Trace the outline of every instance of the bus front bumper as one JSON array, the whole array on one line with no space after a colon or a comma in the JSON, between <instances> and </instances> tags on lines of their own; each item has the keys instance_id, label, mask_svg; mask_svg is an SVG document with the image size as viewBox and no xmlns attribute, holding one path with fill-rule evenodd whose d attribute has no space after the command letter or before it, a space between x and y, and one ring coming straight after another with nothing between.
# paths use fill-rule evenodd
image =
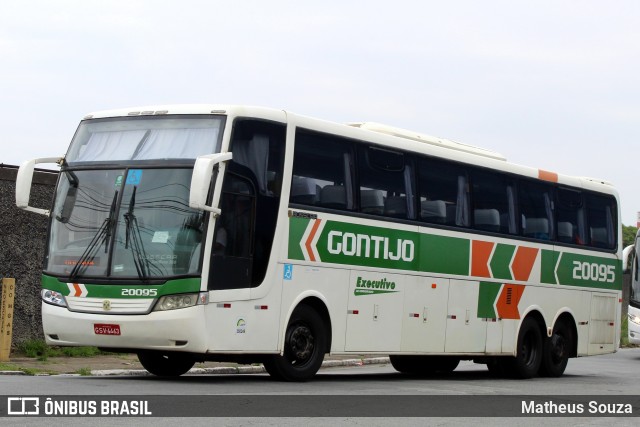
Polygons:
<instances>
[{"instance_id":1,"label":"bus front bumper","mask_svg":"<svg viewBox=\"0 0 640 427\"><path fill-rule=\"evenodd\" d=\"M154 312L142 315L107 315L69 311L66 307L58 307L42 302L42 321L46 344L64 346L94 346L99 347L138 350L163 350L205 353L207 349L204 309L201 305L182 309Z\"/></svg>"}]
</instances>

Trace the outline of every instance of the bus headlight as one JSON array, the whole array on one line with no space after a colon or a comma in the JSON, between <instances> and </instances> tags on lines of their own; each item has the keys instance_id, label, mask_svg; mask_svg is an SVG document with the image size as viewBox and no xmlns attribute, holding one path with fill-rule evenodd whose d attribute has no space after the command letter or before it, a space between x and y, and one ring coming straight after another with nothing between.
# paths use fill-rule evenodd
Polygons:
<instances>
[{"instance_id":1,"label":"bus headlight","mask_svg":"<svg viewBox=\"0 0 640 427\"><path fill-rule=\"evenodd\" d=\"M52 290L44 289L41 292L41 296L43 301L49 304L62 307L66 307L67 305L64 296L60 293Z\"/></svg>"},{"instance_id":2,"label":"bus headlight","mask_svg":"<svg viewBox=\"0 0 640 427\"><path fill-rule=\"evenodd\" d=\"M172 310L190 307L197 305L202 305L208 303L208 292L203 292L201 293L182 294L174 295L169 295L163 296L159 299L154 308L153 311L163 311Z\"/></svg>"},{"instance_id":3,"label":"bus headlight","mask_svg":"<svg viewBox=\"0 0 640 427\"><path fill-rule=\"evenodd\" d=\"M630 321L636 324L640 325L640 317L636 315L632 314L628 314L629 320Z\"/></svg>"}]
</instances>

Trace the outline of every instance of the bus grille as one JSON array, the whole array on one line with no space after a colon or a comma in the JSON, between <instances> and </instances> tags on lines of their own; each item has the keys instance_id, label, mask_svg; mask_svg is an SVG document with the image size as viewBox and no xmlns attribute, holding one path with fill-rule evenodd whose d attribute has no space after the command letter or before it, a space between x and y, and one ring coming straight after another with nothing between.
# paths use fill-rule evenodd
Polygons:
<instances>
[{"instance_id":1,"label":"bus grille","mask_svg":"<svg viewBox=\"0 0 640 427\"><path fill-rule=\"evenodd\" d=\"M90 313L109 314L144 314L149 312L155 299L118 299L98 298L76 297L67 296L66 299L68 307L70 311Z\"/></svg>"}]
</instances>

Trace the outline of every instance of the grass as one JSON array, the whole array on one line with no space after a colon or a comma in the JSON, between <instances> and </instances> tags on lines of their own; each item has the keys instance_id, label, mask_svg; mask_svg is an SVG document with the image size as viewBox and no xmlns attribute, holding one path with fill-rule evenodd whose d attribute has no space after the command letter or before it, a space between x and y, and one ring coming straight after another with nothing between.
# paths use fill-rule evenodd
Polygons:
<instances>
[{"instance_id":1,"label":"grass","mask_svg":"<svg viewBox=\"0 0 640 427\"><path fill-rule=\"evenodd\" d=\"M44 340L26 340L18 345L17 348L18 352L25 355L26 357L35 358L40 361L45 361L50 357L93 357L104 354L108 354L95 347L52 347L47 345Z\"/></svg>"},{"instance_id":2,"label":"grass","mask_svg":"<svg viewBox=\"0 0 640 427\"><path fill-rule=\"evenodd\" d=\"M86 367L84 367L77 370L76 373L82 376L91 376L91 369Z\"/></svg>"},{"instance_id":3,"label":"grass","mask_svg":"<svg viewBox=\"0 0 640 427\"><path fill-rule=\"evenodd\" d=\"M43 370L31 368L18 367L18 366L12 364L0 363L0 371L11 371L22 372L28 375L34 376L35 375L45 373L50 373L50 372Z\"/></svg>"},{"instance_id":4,"label":"grass","mask_svg":"<svg viewBox=\"0 0 640 427\"><path fill-rule=\"evenodd\" d=\"M629 345L628 332L628 316L625 316L622 320L621 325L620 346L621 347L628 347Z\"/></svg>"}]
</instances>

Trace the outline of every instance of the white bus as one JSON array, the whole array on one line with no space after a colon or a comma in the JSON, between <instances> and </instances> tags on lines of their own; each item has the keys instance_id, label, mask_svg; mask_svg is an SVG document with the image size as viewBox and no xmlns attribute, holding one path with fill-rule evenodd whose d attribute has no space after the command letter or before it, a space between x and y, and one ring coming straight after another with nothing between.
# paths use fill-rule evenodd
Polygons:
<instances>
[{"instance_id":1,"label":"white bus","mask_svg":"<svg viewBox=\"0 0 640 427\"><path fill-rule=\"evenodd\" d=\"M640 345L640 257L640 230L637 234L633 245L629 246L624 250L623 265L628 271L630 275L629 304L628 309L628 338L630 344Z\"/></svg>"},{"instance_id":2,"label":"white bus","mask_svg":"<svg viewBox=\"0 0 640 427\"><path fill-rule=\"evenodd\" d=\"M46 343L61 346L91 345L115 351L136 352L147 371L160 376L182 375L198 361L220 360L263 364L271 376L288 381L308 380L315 375L326 355L388 354L394 369L409 374L453 371L461 359L485 363L494 374L528 378L536 375L561 376L569 358L615 352L619 343L622 259L618 195L610 184L592 179L571 177L509 163L498 153L373 123L337 124L270 109L221 105L190 105L126 109L94 113L83 118L64 157L31 160L21 165L16 185L17 206L51 216L42 283L42 316ZM28 206L33 165L56 161L61 169L51 212Z\"/></svg>"}]
</instances>

